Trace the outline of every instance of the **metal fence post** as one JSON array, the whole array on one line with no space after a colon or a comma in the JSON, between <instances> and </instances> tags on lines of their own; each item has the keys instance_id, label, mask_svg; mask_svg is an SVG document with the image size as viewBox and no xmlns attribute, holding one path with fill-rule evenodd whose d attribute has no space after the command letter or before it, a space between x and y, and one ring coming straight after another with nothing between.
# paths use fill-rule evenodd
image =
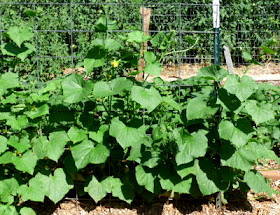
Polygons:
<instances>
[{"instance_id":1,"label":"metal fence post","mask_svg":"<svg viewBox=\"0 0 280 215\"><path fill-rule=\"evenodd\" d=\"M214 64L219 65L220 65L220 4L219 0L213 0L213 18L214 36L215 36L214 41Z\"/></svg>"}]
</instances>

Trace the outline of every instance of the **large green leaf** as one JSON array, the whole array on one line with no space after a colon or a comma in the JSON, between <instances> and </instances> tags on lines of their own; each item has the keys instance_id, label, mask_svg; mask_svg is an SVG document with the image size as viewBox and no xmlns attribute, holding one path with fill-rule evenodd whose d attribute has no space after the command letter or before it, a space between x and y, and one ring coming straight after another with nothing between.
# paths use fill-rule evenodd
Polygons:
<instances>
[{"instance_id":1,"label":"large green leaf","mask_svg":"<svg viewBox=\"0 0 280 215\"><path fill-rule=\"evenodd\" d=\"M152 87L149 89L144 88L139 86L133 86L132 89L131 95L133 100L140 104L142 107L147 109L149 111L147 112L151 112L162 102L162 98L158 91L153 87Z\"/></svg>"},{"instance_id":2,"label":"large green leaf","mask_svg":"<svg viewBox=\"0 0 280 215\"><path fill-rule=\"evenodd\" d=\"M77 103L81 101L87 97L91 92L93 88L93 83L89 81L85 82L83 79L83 77L79 75L74 73L66 78L65 79L62 83L63 94L65 99L64 100L65 102L70 103Z\"/></svg>"},{"instance_id":3,"label":"large green leaf","mask_svg":"<svg viewBox=\"0 0 280 215\"><path fill-rule=\"evenodd\" d=\"M11 179L0 180L0 201L6 203L10 204L13 203L14 199L14 196L16 196L19 185L18 181L14 178L9 178Z\"/></svg>"},{"instance_id":4,"label":"large green leaf","mask_svg":"<svg viewBox=\"0 0 280 215\"><path fill-rule=\"evenodd\" d=\"M67 133L68 136L73 143L77 143L87 139L88 137L87 135L87 131L82 129L78 129L78 128L73 126L73 127L70 128Z\"/></svg>"},{"instance_id":5,"label":"large green leaf","mask_svg":"<svg viewBox=\"0 0 280 215\"><path fill-rule=\"evenodd\" d=\"M136 178L137 182L140 186L144 186L147 190L153 193L156 193L156 190L157 188L155 184L156 177L153 173L152 171L147 168L144 168L140 165L138 165L135 170Z\"/></svg>"},{"instance_id":6,"label":"large green leaf","mask_svg":"<svg viewBox=\"0 0 280 215\"><path fill-rule=\"evenodd\" d=\"M73 188L73 185L69 184L68 183L63 169L60 168L55 170L54 175L44 176L46 175L41 175L40 178L44 185L44 190L41 191L44 192L45 192L46 196L48 196L50 200L51 200L55 203L59 202L69 191L69 190Z\"/></svg>"},{"instance_id":7,"label":"large green leaf","mask_svg":"<svg viewBox=\"0 0 280 215\"><path fill-rule=\"evenodd\" d=\"M119 50L122 46L123 45L119 42L113 39L108 38L108 39L105 40L104 43L105 48L110 51L114 51Z\"/></svg>"},{"instance_id":8,"label":"large green leaf","mask_svg":"<svg viewBox=\"0 0 280 215\"><path fill-rule=\"evenodd\" d=\"M108 150L106 146L105 146L101 144L96 144L89 140L84 140L83 142L71 148L71 150L75 164L78 169L81 169L85 167L89 164L98 164L105 163L110 154L109 148Z\"/></svg>"},{"instance_id":9,"label":"large green leaf","mask_svg":"<svg viewBox=\"0 0 280 215\"><path fill-rule=\"evenodd\" d=\"M230 93L236 95L236 96L240 101L244 101L248 99L257 89L257 85L254 80L250 77L248 76L244 76L241 78L237 75L230 75L227 79L225 83L224 88Z\"/></svg>"},{"instance_id":10,"label":"large green leaf","mask_svg":"<svg viewBox=\"0 0 280 215\"><path fill-rule=\"evenodd\" d=\"M69 140L69 139L65 131L60 131L58 132L54 132L49 134L49 140L47 140L47 138L43 136L32 140L34 153L38 158L39 159L43 159L46 157L54 161L58 162L58 160L64 152L65 146Z\"/></svg>"},{"instance_id":11,"label":"large green leaf","mask_svg":"<svg viewBox=\"0 0 280 215\"><path fill-rule=\"evenodd\" d=\"M185 164L181 165L176 167L176 170L178 174L182 179L191 174L193 175L197 175L200 170L199 164L199 160L197 159L193 160L195 161Z\"/></svg>"},{"instance_id":12,"label":"large green leaf","mask_svg":"<svg viewBox=\"0 0 280 215\"><path fill-rule=\"evenodd\" d=\"M257 193L266 192L267 192L269 196L272 196L273 192L274 193L276 192L271 188L269 184L263 176L258 172L252 171L248 171L244 176L244 180L253 191Z\"/></svg>"},{"instance_id":13,"label":"large green leaf","mask_svg":"<svg viewBox=\"0 0 280 215\"><path fill-rule=\"evenodd\" d=\"M60 131L56 132L50 133L49 138L50 140L48 144L46 145L47 149L46 148L47 153L47 157L52 160L58 162L58 159L61 157L65 150L65 146L69 140L69 139L65 131Z\"/></svg>"},{"instance_id":14,"label":"large green leaf","mask_svg":"<svg viewBox=\"0 0 280 215\"><path fill-rule=\"evenodd\" d=\"M207 119L213 117L218 110L218 107L215 106L215 104L208 102L203 98L202 97L198 97L190 100L187 106L187 118L188 120L201 119Z\"/></svg>"},{"instance_id":15,"label":"large green leaf","mask_svg":"<svg viewBox=\"0 0 280 215\"><path fill-rule=\"evenodd\" d=\"M163 71L163 67L162 67L161 63L157 62L152 62L154 63L149 63L145 66L144 71L146 73L150 75L156 76L156 77L160 76L161 72Z\"/></svg>"},{"instance_id":16,"label":"large green leaf","mask_svg":"<svg viewBox=\"0 0 280 215\"><path fill-rule=\"evenodd\" d=\"M110 177L108 177L101 182L102 184L105 188L108 193L112 193L113 196L118 198L121 200L125 201L130 204L134 198L134 191L129 186L125 184L118 178Z\"/></svg>"},{"instance_id":17,"label":"large green leaf","mask_svg":"<svg viewBox=\"0 0 280 215\"><path fill-rule=\"evenodd\" d=\"M208 147L208 140L206 136L205 136L207 132L203 130L200 130L191 134L188 133L183 130L179 131L181 132L175 132L176 143L177 143L178 148L178 152L176 155L176 161L177 165L186 164L192 161L196 158L201 157L205 155Z\"/></svg>"},{"instance_id":18,"label":"large green leaf","mask_svg":"<svg viewBox=\"0 0 280 215\"><path fill-rule=\"evenodd\" d=\"M89 193L89 195L93 198L96 203L105 197L108 193L112 193L113 196L125 201L129 203L131 203L134 197L134 193L130 190L123 184L119 178L108 177L102 181L100 182L93 176L90 182L86 188L85 186L85 191Z\"/></svg>"},{"instance_id":19,"label":"large green leaf","mask_svg":"<svg viewBox=\"0 0 280 215\"><path fill-rule=\"evenodd\" d=\"M7 152L0 156L0 164L10 164L8 163L14 164L17 170L24 172L26 172L32 175L34 171L35 167L37 163L37 157L31 152L33 151L28 151L26 152L22 155L17 156L16 153L14 153L10 151Z\"/></svg>"},{"instance_id":20,"label":"large green leaf","mask_svg":"<svg viewBox=\"0 0 280 215\"><path fill-rule=\"evenodd\" d=\"M32 175L34 172L35 167L37 163L37 158L33 153L32 151L27 151L20 157L16 156L12 158L12 163L15 165L16 169L17 169L23 172L26 172Z\"/></svg>"},{"instance_id":21,"label":"large green leaf","mask_svg":"<svg viewBox=\"0 0 280 215\"><path fill-rule=\"evenodd\" d=\"M37 51L36 50L35 46L29 43L24 43L20 48L15 45L12 43L5 43L1 46L1 50L4 56L5 55L16 57L20 59L22 61L24 61L28 56L29 55L35 51Z\"/></svg>"},{"instance_id":22,"label":"large green leaf","mask_svg":"<svg viewBox=\"0 0 280 215\"><path fill-rule=\"evenodd\" d=\"M191 177L186 178L182 180L177 174L167 169L162 169L159 175L161 187L165 190L169 191L173 191L179 193L186 194L190 193L191 188L192 186L193 178Z\"/></svg>"},{"instance_id":23,"label":"large green leaf","mask_svg":"<svg viewBox=\"0 0 280 215\"><path fill-rule=\"evenodd\" d=\"M46 104L42 105L38 107L35 107L35 109L30 111L25 112L25 113L29 118L33 119L49 114L49 106Z\"/></svg>"},{"instance_id":24,"label":"large green leaf","mask_svg":"<svg viewBox=\"0 0 280 215\"><path fill-rule=\"evenodd\" d=\"M267 122L274 119L274 116L275 114L272 108L272 105L270 104L262 103L260 104L256 102L258 101L253 100L249 100L251 101L248 101L245 107L245 109L247 112L252 118L257 125Z\"/></svg>"},{"instance_id":25,"label":"large green leaf","mask_svg":"<svg viewBox=\"0 0 280 215\"><path fill-rule=\"evenodd\" d=\"M213 66L204 67L199 70L198 75L200 77L207 78L205 79L213 80L218 82L223 80L223 78L228 77L226 76L230 73L228 71L224 69L217 65L213 65Z\"/></svg>"},{"instance_id":26,"label":"large green leaf","mask_svg":"<svg viewBox=\"0 0 280 215\"><path fill-rule=\"evenodd\" d=\"M16 43L18 47L21 47L22 43L26 41L30 41L34 36L34 34L30 29L28 26L23 26L19 27L17 26L13 26L8 29L7 33L13 41L14 42Z\"/></svg>"},{"instance_id":27,"label":"large green leaf","mask_svg":"<svg viewBox=\"0 0 280 215\"><path fill-rule=\"evenodd\" d=\"M246 171L249 171L253 166L258 158L259 157L254 154L252 154L246 145L241 148L237 149L231 145L225 144L223 146L222 144L221 155L221 161L222 165L227 166Z\"/></svg>"},{"instance_id":28,"label":"large green leaf","mask_svg":"<svg viewBox=\"0 0 280 215\"><path fill-rule=\"evenodd\" d=\"M18 213L15 206L6 205L0 204L0 214L3 215L18 215Z\"/></svg>"},{"instance_id":29,"label":"large green leaf","mask_svg":"<svg viewBox=\"0 0 280 215\"><path fill-rule=\"evenodd\" d=\"M84 189L85 191L89 193L89 194L96 203L103 199L107 194L108 193L105 186L94 177L96 176L92 176L92 178L89 184Z\"/></svg>"},{"instance_id":30,"label":"large green leaf","mask_svg":"<svg viewBox=\"0 0 280 215\"><path fill-rule=\"evenodd\" d=\"M150 36L146 36L142 31L132 31L134 32L130 32L128 35L127 41L130 42L142 43L147 42L150 38Z\"/></svg>"},{"instance_id":31,"label":"large green leaf","mask_svg":"<svg viewBox=\"0 0 280 215\"><path fill-rule=\"evenodd\" d=\"M20 209L20 215L36 215L36 213L32 208L24 207Z\"/></svg>"},{"instance_id":32,"label":"large green leaf","mask_svg":"<svg viewBox=\"0 0 280 215\"><path fill-rule=\"evenodd\" d=\"M2 136L0 136L0 154L4 152L8 149L7 147L7 143L8 141L6 137Z\"/></svg>"},{"instance_id":33,"label":"large green leaf","mask_svg":"<svg viewBox=\"0 0 280 215\"><path fill-rule=\"evenodd\" d=\"M5 90L13 88L19 87L19 85L18 74L10 72L7 72L1 75L0 76L0 90Z\"/></svg>"},{"instance_id":34,"label":"large green leaf","mask_svg":"<svg viewBox=\"0 0 280 215\"><path fill-rule=\"evenodd\" d=\"M242 127L238 125L236 126L234 126L234 124L232 122L224 120L219 125L219 134L221 138L229 141L234 145L239 148L245 145L251 137L252 135L247 134L249 133L244 133L244 128L242 131ZM247 126L251 126L251 130L254 131L250 123L245 123L249 121L243 120L242 120Z\"/></svg>"},{"instance_id":35,"label":"large green leaf","mask_svg":"<svg viewBox=\"0 0 280 215\"><path fill-rule=\"evenodd\" d=\"M125 78L121 77L122 78L117 78L112 81L111 83L105 82L99 82L95 83L93 90L93 93L95 97L103 97L116 95L121 94L125 91L130 91L133 85L131 81Z\"/></svg>"},{"instance_id":36,"label":"large green leaf","mask_svg":"<svg viewBox=\"0 0 280 215\"><path fill-rule=\"evenodd\" d=\"M12 136L10 137L8 143L7 141L8 145L9 145L15 148L18 152L18 153L22 153L24 152L31 147L30 142L30 141L27 135L25 136L20 139L16 136Z\"/></svg>"},{"instance_id":37,"label":"large green leaf","mask_svg":"<svg viewBox=\"0 0 280 215\"><path fill-rule=\"evenodd\" d=\"M199 172L198 170L196 177L198 185L200 190L203 195L210 195L222 190L226 188L226 184L222 183L220 176L220 174L215 166L211 161L207 159L204 159L199 162L200 170Z\"/></svg>"},{"instance_id":38,"label":"large green leaf","mask_svg":"<svg viewBox=\"0 0 280 215\"><path fill-rule=\"evenodd\" d=\"M94 47L88 51L88 53L85 59L84 60L84 64L85 68L88 73L92 72L94 68L101 67L104 65L105 65L106 59L106 53L105 49L101 46L96 46Z\"/></svg>"},{"instance_id":39,"label":"large green leaf","mask_svg":"<svg viewBox=\"0 0 280 215\"><path fill-rule=\"evenodd\" d=\"M20 197L24 200L22 201L27 201L29 200L37 202L44 202L45 194L46 194L44 191L45 184L43 182L42 178L44 178L44 176L42 174L38 173L35 177L29 180L28 185L21 185L17 190L18 194L22 196Z\"/></svg>"},{"instance_id":40,"label":"large green leaf","mask_svg":"<svg viewBox=\"0 0 280 215\"><path fill-rule=\"evenodd\" d=\"M118 142L124 149L130 147L130 146L134 147L136 145L141 144L141 140L143 140L146 136L145 131L145 127L143 126L139 128L136 128L128 127L122 122L117 118L114 118L111 123L110 130L110 135L116 138Z\"/></svg>"}]
</instances>

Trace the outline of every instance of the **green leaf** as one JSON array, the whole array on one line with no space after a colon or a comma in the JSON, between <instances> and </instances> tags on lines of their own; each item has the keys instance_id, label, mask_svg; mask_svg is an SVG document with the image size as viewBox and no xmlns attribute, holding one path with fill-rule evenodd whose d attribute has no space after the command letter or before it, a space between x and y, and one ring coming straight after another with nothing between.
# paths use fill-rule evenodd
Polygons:
<instances>
[{"instance_id":1,"label":"green leaf","mask_svg":"<svg viewBox=\"0 0 280 215\"><path fill-rule=\"evenodd\" d=\"M251 101L248 101L245 107L246 112L251 116L254 122L258 125L262 124L274 119L274 112L271 104L267 103L268 104L264 103L258 104L257 101L253 100L249 100Z\"/></svg>"},{"instance_id":2,"label":"green leaf","mask_svg":"<svg viewBox=\"0 0 280 215\"><path fill-rule=\"evenodd\" d=\"M210 195L222 190L226 187L221 181L220 174L215 166L211 161L207 159L204 159L199 161L200 170L197 174L196 177L198 185L200 190L203 195Z\"/></svg>"},{"instance_id":3,"label":"green leaf","mask_svg":"<svg viewBox=\"0 0 280 215\"><path fill-rule=\"evenodd\" d=\"M248 62L252 61L253 59L251 53L247 52L248 51L243 51L242 54L243 59Z\"/></svg>"},{"instance_id":4,"label":"green leaf","mask_svg":"<svg viewBox=\"0 0 280 215\"><path fill-rule=\"evenodd\" d=\"M81 101L87 97L91 92L93 88L93 83L88 81L89 82L86 82L84 81L82 76L79 75L74 73L66 78L65 79L62 83L63 94L65 99L64 100L65 102L70 103L77 103Z\"/></svg>"},{"instance_id":5,"label":"green leaf","mask_svg":"<svg viewBox=\"0 0 280 215\"><path fill-rule=\"evenodd\" d=\"M46 144L46 152L47 152L46 156L50 159L54 161L58 162L59 158L61 157L65 150L65 146L69 140L69 139L65 131L57 131L59 132L54 132L50 133L49 138L50 140L48 144Z\"/></svg>"},{"instance_id":6,"label":"green leaf","mask_svg":"<svg viewBox=\"0 0 280 215\"><path fill-rule=\"evenodd\" d=\"M7 152L0 156L0 164L10 164L8 163L14 164L17 170L24 172L26 172L32 175L34 171L35 167L37 163L37 157L31 152L33 151L28 151L22 155L18 156L10 151Z\"/></svg>"},{"instance_id":7,"label":"green leaf","mask_svg":"<svg viewBox=\"0 0 280 215\"><path fill-rule=\"evenodd\" d=\"M2 136L0 136L0 154L4 152L8 149L7 147L7 143L8 141L6 137Z\"/></svg>"},{"instance_id":8,"label":"green leaf","mask_svg":"<svg viewBox=\"0 0 280 215\"><path fill-rule=\"evenodd\" d=\"M143 140L146 137L145 130L144 126L137 129L137 128L128 127L122 122L117 118L114 118L111 123L110 130L109 132L111 136L115 137L120 145L125 149L131 146L133 147L136 145L140 144L142 139Z\"/></svg>"},{"instance_id":9,"label":"green leaf","mask_svg":"<svg viewBox=\"0 0 280 215\"><path fill-rule=\"evenodd\" d=\"M145 168L145 169L140 165L139 164L136 168L135 172L136 176L137 183L141 186L143 186L149 191L153 193L156 193L156 189L155 182L156 178L153 173L153 172L148 170L148 168Z\"/></svg>"},{"instance_id":10,"label":"green leaf","mask_svg":"<svg viewBox=\"0 0 280 215\"><path fill-rule=\"evenodd\" d=\"M134 193L128 185L123 184L121 180L118 178L110 177L108 177L101 182L104 187L105 185L106 190L108 193L112 193L113 196L118 198L121 200L125 201L130 204L133 201L134 197Z\"/></svg>"},{"instance_id":11,"label":"green leaf","mask_svg":"<svg viewBox=\"0 0 280 215\"><path fill-rule=\"evenodd\" d=\"M92 141L88 140L84 140L83 142L71 148L71 150L75 164L78 169L81 169L85 167L89 164L100 164L105 163L110 154L110 152L105 146L101 144L97 144L95 145Z\"/></svg>"},{"instance_id":12,"label":"green leaf","mask_svg":"<svg viewBox=\"0 0 280 215\"><path fill-rule=\"evenodd\" d=\"M95 97L104 97L116 95L121 94L125 91L130 91L133 85L131 81L126 79L126 78L121 77L123 78L118 78L114 79L111 83L105 82L99 82L95 83L93 90L93 93Z\"/></svg>"},{"instance_id":13,"label":"green leaf","mask_svg":"<svg viewBox=\"0 0 280 215\"><path fill-rule=\"evenodd\" d=\"M78 129L77 127L72 127L68 130L67 134L70 139L73 143L77 143L87 139L88 138L87 133L87 131L82 129Z\"/></svg>"},{"instance_id":14,"label":"green leaf","mask_svg":"<svg viewBox=\"0 0 280 215\"><path fill-rule=\"evenodd\" d=\"M156 62L157 58L155 54L152 52L146 51L144 54L144 56L146 63L150 64L151 62L151 64L155 62Z\"/></svg>"},{"instance_id":15,"label":"green leaf","mask_svg":"<svg viewBox=\"0 0 280 215\"><path fill-rule=\"evenodd\" d=\"M25 185L21 185L17 190L17 193L20 195L24 202L29 200L37 202L44 202L45 195L44 188L45 190L45 185L43 182L44 177L42 174L38 173L35 177L29 180L28 185L28 186L24 184Z\"/></svg>"},{"instance_id":16,"label":"green leaf","mask_svg":"<svg viewBox=\"0 0 280 215\"><path fill-rule=\"evenodd\" d=\"M14 200L14 196L16 196L18 187L19 187L18 181L14 178L9 178L11 179L0 180L0 201L5 203L12 204Z\"/></svg>"},{"instance_id":17,"label":"green leaf","mask_svg":"<svg viewBox=\"0 0 280 215\"><path fill-rule=\"evenodd\" d=\"M238 148L239 148L245 145L251 137L253 135L249 135L245 133L241 130L243 128L235 127L232 122L228 121L222 121L219 125L219 134L221 138L229 141ZM245 122L246 124L246 121L242 121ZM253 129L252 126L251 129ZM248 126L248 123L247 124ZM250 124L249 125L250 127Z\"/></svg>"},{"instance_id":18,"label":"green leaf","mask_svg":"<svg viewBox=\"0 0 280 215\"><path fill-rule=\"evenodd\" d=\"M7 33L13 41L14 42L16 43L18 47L22 47L21 46L23 42L32 40L34 36L33 32L31 31L29 27L25 26L17 27L19 26L13 26L8 29Z\"/></svg>"},{"instance_id":19,"label":"green leaf","mask_svg":"<svg viewBox=\"0 0 280 215\"><path fill-rule=\"evenodd\" d=\"M38 159L43 159L47 157L48 158L58 163L58 159L61 157L65 150L65 146L69 140L69 139L65 131L60 131L56 132L50 133L49 137L50 141L49 142L45 136L41 136L36 139L35 137L32 141L33 145L33 150Z\"/></svg>"},{"instance_id":20,"label":"green leaf","mask_svg":"<svg viewBox=\"0 0 280 215\"><path fill-rule=\"evenodd\" d=\"M25 136L24 137L20 139L16 136L12 136L10 137L8 142L7 144L15 148L18 152L18 153L22 153L24 152L31 147L30 142L30 141L27 135Z\"/></svg>"},{"instance_id":21,"label":"green leaf","mask_svg":"<svg viewBox=\"0 0 280 215\"><path fill-rule=\"evenodd\" d=\"M85 59L84 60L84 65L87 72L88 73L92 72L94 68L102 67L106 62L106 50L101 46L95 46L95 47L89 50Z\"/></svg>"},{"instance_id":22,"label":"green leaf","mask_svg":"<svg viewBox=\"0 0 280 215\"><path fill-rule=\"evenodd\" d=\"M108 194L106 193L112 193L113 196L125 201L128 203L131 203L134 197L134 192L129 189L128 188L128 187L123 184L119 178L108 177L102 181L100 182L93 176L91 181L90 182L86 188L85 186L85 191L89 193L89 195L93 198L96 203L102 199Z\"/></svg>"},{"instance_id":23,"label":"green leaf","mask_svg":"<svg viewBox=\"0 0 280 215\"><path fill-rule=\"evenodd\" d=\"M55 170L54 175L49 175L49 177L44 175L41 176L41 180L44 184L44 191L49 198L51 200L55 203L59 202L69 191L69 190L73 188L73 185L68 184L65 173L64 173L63 169L59 168Z\"/></svg>"},{"instance_id":24,"label":"green leaf","mask_svg":"<svg viewBox=\"0 0 280 215\"><path fill-rule=\"evenodd\" d=\"M166 169L162 169L159 174L160 182L162 189L169 191L172 191L183 194L189 194L190 192L193 180L193 178L191 177L189 177L183 180L175 173L172 172Z\"/></svg>"},{"instance_id":25,"label":"green leaf","mask_svg":"<svg viewBox=\"0 0 280 215\"><path fill-rule=\"evenodd\" d=\"M233 112L238 112L239 109L240 111L241 103L240 101L235 95L231 94L223 88L220 88L218 91L218 97L217 104L221 104L224 109Z\"/></svg>"},{"instance_id":26,"label":"green leaf","mask_svg":"<svg viewBox=\"0 0 280 215\"><path fill-rule=\"evenodd\" d=\"M33 151L37 158L40 159L44 159L47 155L47 146L49 143L49 142L46 136L40 136L37 138L33 138L31 141L31 142L33 146Z\"/></svg>"},{"instance_id":27,"label":"green leaf","mask_svg":"<svg viewBox=\"0 0 280 215\"><path fill-rule=\"evenodd\" d=\"M276 192L271 188L269 184L263 176L258 172L252 171L248 171L250 172L245 173L244 180L252 190L256 193L258 193L267 192L269 196L272 196L273 192L274 193Z\"/></svg>"},{"instance_id":28,"label":"green leaf","mask_svg":"<svg viewBox=\"0 0 280 215\"><path fill-rule=\"evenodd\" d=\"M202 77L206 79L213 80L219 82L223 80L224 78L228 76L229 72L226 70L217 65L211 65L213 66L204 67L200 69L198 73L198 77Z\"/></svg>"},{"instance_id":29,"label":"green leaf","mask_svg":"<svg viewBox=\"0 0 280 215\"><path fill-rule=\"evenodd\" d=\"M142 31L133 31L135 32L130 32L128 35L127 41L130 42L142 43L147 42L150 38L150 36L146 36Z\"/></svg>"},{"instance_id":30,"label":"green leaf","mask_svg":"<svg viewBox=\"0 0 280 215\"><path fill-rule=\"evenodd\" d=\"M178 166L176 168L178 174L181 178L185 178L187 176L191 174L193 175L197 175L200 170L199 166L199 162L196 158L194 161L189 163Z\"/></svg>"},{"instance_id":31,"label":"green leaf","mask_svg":"<svg viewBox=\"0 0 280 215\"><path fill-rule=\"evenodd\" d=\"M107 194L106 186L105 186L94 177L96 176L92 176L92 178L89 184L84 188L85 192L88 192L89 194L95 202L96 203L103 199Z\"/></svg>"},{"instance_id":32,"label":"green leaf","mask_svg":"<svg viewBox=\"0 0 280 215\"><path fill-rule=\"evenodd\" d=\"M26 172L32 175L34 172L35 167L37 163L37 158L33 153L32 151L28 151L25 153L20 157L15 157L12 159L12 163L15 165L16 169L22 171L22 172Z\"/></svg>"},{"instance_id":33,"label":"green leaf","mask_svg":"<svg viewBox=\"0 0 280 215\"><path fill-rule=\"evenodd\" d=\"M38 107L37 107L33 110L25 112L25 113L29 118L33 119L44 116L45 115L49 114L49 106L47 104L43 104L45 105L42 105Z\"/></svg>"},{"instance_id":34,"label":"green leaf","mask_svg":"<svg viewBox=\"0 0 280 215\"><path fill-rule=\"evenodd\" d=\"M12 43L5 43L1 46L1 50L4 56L5 55L16 57L23 61L32 53L36 51L36 47L29 43L24 43L20 48L18 47Z\"/></svg>"},{"instance_id":35,"label":"green leaf","mask_svg":"<svg viewBox=\"0 0 280 215\"><path fill-rule=\"evenodd\" d=\"M270 48L266 46L262 46L261 48L262 48L265 54L276 55L277 53L277 52Z\"/></svg>"},{"instance_id":36,"label":"green leaf","mask_svg":"<svg viewBox=\"0 0 280 215\"><path fill-rule=\"evenodd\" d=\"M177 165L186 164L193 161L195 158L202 157L205 155L208 147L208 140L206 136L205 136L207 132L203 130L200 130L191 134L188 133L183 130L180 130L182 131L176 133L176 131L174 134L178 148L178 152L176 155L176 161Z\"/></svg>"},{"instance_id":37,"label":"green leaf","mask_svg":"<svg viewBox=\"0 0 280 215\"><path fill-rule=\"evenodd\" d=\"M106 132L109 131L109 126L107 125L102 125L97 132L89 132L89 135L90 139L91 139L97 142L98 143L103 144L103 140Z\"/></svg>"},{"instance_id":38,"label":"green leaf","mask_svg":"<svg viewBox=\"0 0 280 215\"><path fill-rule=\"evenodd\" d=\"M256 83L251 77L247 76L242 76L242 78L241 78L237 75L230 75L227 79L225 83L224 88L230 93L236 95L237 98L242 102L248 99L252 94L256 92L257 88L258 88Z\"/></svg>"},{"instance_id":39,"label":"green leaf","mask_svg":"<svg viewBox=\"0 0 280 215\"><path fill-rule=\"evenodd\" d=\"M28 118L24 115L21 115L17 117L12 115L7 119L7 125L12 126L10 127L14 130L21 130L27 127L29 124Z\"/></svg>"},{"instance_id":40,"label":"green leaf","mask_svg":"<svg viewBox=\"0 0 280 215\"><path fill-rule=\"evenodd\" d=\"M7 72L1 75L0 76L0 90L5 90L14 88L19 87L18 74L10 72Z\"/></svg>"},{"instance_id":41,"label":"green leaf","mask_svg":"<svg viewBox=\"0 0 280 215\"><path fill-rule=\"evenodd\" d=\"M109 38L105 40L104 43L105 48L109 51L114 51L118 50L122 47L121 43L120 43L117 41L113 39L112 39Z\"/></svg>"},{"instance_id":42,"label":"green leaf","mask_svg":"<svg viewBox=\"0 0 280 215\"><path fill-rule=\"evenodd\" d=\"M182 110L182 108L180 104L175 101L170 97L166 97L166 96L162 98L164 103L165 103L170 106L174 109L179 111L180 113Z\"/></svg>"},{"instance_id":43,"label":"green leaf","mask_svg":"<svg viewBox=\"0 0 280 215\"><path fill-rule=\"evenodd\" d=\"M246 171L249 171L253 166L258 158L259 157L254 154L252 154L246 145L244 147L237 149L231 145L223 144L221 150L221 162L223 166L227 166Z\"/></svg>"},{"instance_id":44,"label":"green leaf","mask_svg":"<svg viewBox=\"0 0 280 215\"><path fill-rule=\"evenodd\" d=\"M197 97L190 100L187 106L187 118L188 120L203 119L207 119L213 117L213 115L215 115L219 108L214 105L216 104L207 103L203 97Z\"/></svg>"},{"instance_id":45,"label":"green leaf","mask_svg":"<svg viewBox=\"0 0 280 215\"><path fill-rule=\"evenodd\" d=\"M0 204L0 214L3 215L18 215L18 213L15 206L12 206Z\"/></svg>"},{"instance_id":46,"label":"green leaf","mask_svg":"<svg viewBox=\"0 0 280 215\"><path fill-rule=\"evenodd\" d=\"M21 208L20 211L20 215L36 215L35 211L31 208L25 207L23 208Z\"/></svg>"},{"instance_id":47,"label":"green leaf","mask_svg":"<svg viewBox=\"0 0 280 215\"><path fill-rule=\"evenodd\" d=\"M158 77L159 77L161 73L163 70L163 69L162 65L158 62L153 62L155 63L149 63L145 66L144 71L146 73L150 75L152 75Z\"/></svg>"},{"instance_id":48,"label":"green leaf","mask_svg":"<svg viewBox=\"0 0 280 215\"><path fill-rule=\"evenodd\" d=\"M147 112L151 112L162 102L162 98L158 91L153 87L152 87L149 89L144 88L139 86L133 86L132 89L131 95L133 100L140 104L142 107L147 109L149 111Z\"/></svg>"}]
</instances>

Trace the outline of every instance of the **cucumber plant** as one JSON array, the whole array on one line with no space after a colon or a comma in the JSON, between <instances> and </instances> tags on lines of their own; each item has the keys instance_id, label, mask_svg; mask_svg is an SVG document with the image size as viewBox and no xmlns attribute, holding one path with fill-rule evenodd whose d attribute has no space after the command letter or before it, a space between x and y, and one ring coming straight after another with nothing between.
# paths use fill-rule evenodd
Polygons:
<instances>
[{"instance_id":1,"label":"cucumber plant","mask_svg":"<svg viewBox=\"0 0 280 215\"><path fill-rule=\"evenodd\" d=\"M280 118L280 100L279 87L268 84L258 84L250 76L229 75L228 71L216 66L202 68L196 76L189 79L167 83L159 77L162 68L156 55L151 52L145 54L146 65L144 72L157 77L151 82L137 82L134 77L137 72L133 66L134 58L123 58L119 54L119 42L108 39L95 41L84 63L87 69L87 78L76 73L66 76L61 76L42 85L30 87L17 73L7 72L0 75L0 211L2 215L18 214L36 214L32 209L21 206L22 202L28 201L43 202L47 198L56 203L63 199L71 189L75 187L79 195L89 195L96 203L109 195L131 203L137 195L150 200L167 191L182 194L189 194L195 197L210 195L220 192L226 197L234 188L246 192L251 189L257 192L266 192L270 195L277 192L270 187L268 182L255 168L262 160L271 159L279 162L279 158L272 149L279 140ZM139 46L142 42L151 39L138 32L132 32L124 39L129 48ZM126 77L122 77L124 70L128 72ZM121 62L111 64L113 60Z\"/></svg>"}]
</instances>

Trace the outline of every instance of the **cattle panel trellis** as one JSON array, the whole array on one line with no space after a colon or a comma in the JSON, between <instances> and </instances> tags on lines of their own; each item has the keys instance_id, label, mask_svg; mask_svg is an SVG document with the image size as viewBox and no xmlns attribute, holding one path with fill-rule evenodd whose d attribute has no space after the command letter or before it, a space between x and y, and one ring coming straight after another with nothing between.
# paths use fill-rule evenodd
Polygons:
<instances>
[{"instance_id":1,"label":"cattle panel trellis","mask_svg":"<svg viewBox=\"0 0 280 215\"><path fill-rule=\"evenodd\" d=\"M169 3L148 1L117 1L113 2L95 1L37 1L33 0L29 2L20 0L11 1L3 0L0 4L0 31L5 32L10 26L28 24L35 32L36 54L23 65L17 68L29 71L37 71L37 76L41 76L45 73L59 73L64 69L77 67L81 64L91 42L98 34L93 27L98 19L103 16L109 21L107 34L114 38L132 31L143 29L143 20L139 11L139 7L151 8L151 14L149 30L151 37L160 32L170 33L174 31L173 43L168 53L164 56L163 63L170 65L179 65L178 73L176 76L180 77L180 65L198 63L208 64L213 62L215 31L213 27L213 5L211 0L208 4L199 4L180 2ZM248 5L242 4L222 5L220 10L221 18L221 46L226 45L231 49L233 61L237 65L247 63L242 56L243 51L251 53L255 60L279 63L279 56L263 54L261 47L267 45L274 50L279 49L279 13L280 5L272 1L266 2L259 1ZM6 39L1 35L1 43ZM222 55L221 62L225 63Z\"/></svg>"}]
</instances>

